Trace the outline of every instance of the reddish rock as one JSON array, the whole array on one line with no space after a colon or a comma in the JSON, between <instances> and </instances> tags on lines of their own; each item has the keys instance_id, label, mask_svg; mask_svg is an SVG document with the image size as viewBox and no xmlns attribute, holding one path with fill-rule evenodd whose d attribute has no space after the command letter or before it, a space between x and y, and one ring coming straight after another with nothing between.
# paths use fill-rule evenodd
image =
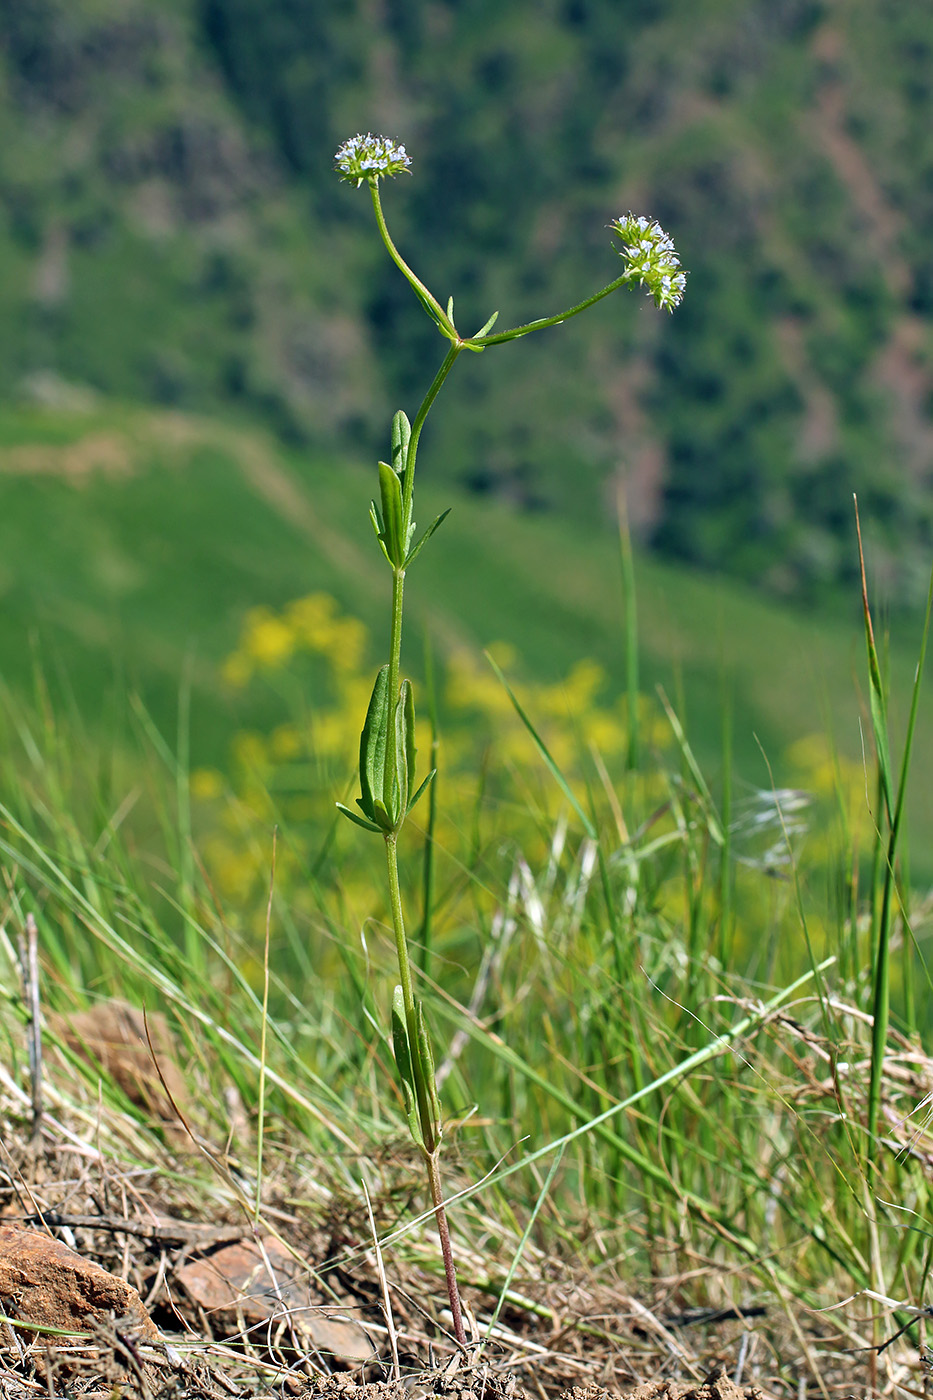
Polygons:
<instances>
[{"instance_id":1,"label":"reddish rock","mask_svg":"<svg viewBox=\"0 0 933 1400\"><path fill-rule=\"evenodd\" d=\"M89 1343L65 1337L45 1335L30 1329L28 1325L88 1334L112 1328L114 1318L121 1334L143 1342L159 1341L159 1335L135 1288L46 1234L13 1226L0 1226L0 1298L4 1315L22 1322L24 1327L15 1329L21 1347L35 1355L54 1349L58 1374L71 1374L80 1359L82 1371L88 1369ZM0 1329L0 1353L10 1357L13 1347L7 1326ZM108 1373L112 1372L113 1358L108 1359ZM74 1360L69 1363L68 1352L73 1352Z\"/></svg>"},{"instance_id":2,"label":"reddish rock","mask_svg":"<svg viewBox=\"0 0 933 1400\"><path fill-rule=\"evenodd\" d=\"M51 1025L65 1040L71 1050L112 1078L132 1102L145 1109L154 1119L171 1127L179 1128L178 1111L189 1113L190 1104L184 1076L178 1062L178 1052L167 1019L157 1011L144 1012L127 1003L113 999L99 1002L92 1009L49 1018Z\"/></svg>"},{"instance_id":3,"label":"reddish rock","mask_svg":"<svg viewBox=\"0 0 933 1400\"><path fill-rule=\"evenodd\" d=\"M228 1244L180 1268L175 1279L187 1295L211 1320L230 1330L248 1329L288 1320L299 1336L314 1349L347 1362L364 1362L372 1357L375 1348L361 1324L343 1316L335 1305L324 1306L313 1296L308 1283L309 1270L272 1236L262 1239L262 1250L254 1240L243 1240ZM253 1332L253 1341L259 1340L263 1333ZM275 1277L270 1277L267 1261Z\"/></svg>"}]
</instances>

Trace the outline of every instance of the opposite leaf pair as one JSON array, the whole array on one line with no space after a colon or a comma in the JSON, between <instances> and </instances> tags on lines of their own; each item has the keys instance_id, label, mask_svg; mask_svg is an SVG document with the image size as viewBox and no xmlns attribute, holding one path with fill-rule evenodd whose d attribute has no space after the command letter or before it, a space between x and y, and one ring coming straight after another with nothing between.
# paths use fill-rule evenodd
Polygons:
<instances>
[{"instance_id":1,"label":"opposite leaf pair","mask_svg":"<svg viewBox=\"0 0 933 1400\"><path fill-rule=\"evenodd\" d=\"M393 417L391 443L391 466L383 461L378 462L381 511L371 502L370 517L375 533L387 562L395 569L405 569L411 564L427 541L447 516L450 510L445 510L432 524L413 548L409 549L415 528L415 521L405 519L411 510L411 490L405 491L405 479L411 435L411 425L405 413L399 410Z\"/></svg>"},{"instance_id":2,"label":"opposite leaf pair","mask_svg":"<svg viewBox=\"0 0 933 1400\"><path fill-rule=\"evenodd\" d=\"M392 1013L393 1048L402 1086L407 1119L413 1140L428 1154L436 1153L442 1137L442 1115L436 1085L434 1058L424 1019L422 1003L416 1002L414 1016L415 1022L413 1038L406 1013L402 986L395 986Z\"/></svg>"},{"instance_id":3,"label":"opposite leaf pair","mask_svg":"<svg viewBox=\"0 0 933 1400\"><path fill-rule=\"evenodd\" d=\"M361 735L359 767L361 795L357 802L365 817L360 816L342 804L337 804L340 811L360 827L387 835L397 833L409 812L422 795L435 775L433 768L412 796L416 759L414 702L410 680L403 679L391 719L394 723L396 736L394 772L390 772L387 764L388 730L390 721L389 668L388 662L378 672Z\"/></svg>"}]
</instances>

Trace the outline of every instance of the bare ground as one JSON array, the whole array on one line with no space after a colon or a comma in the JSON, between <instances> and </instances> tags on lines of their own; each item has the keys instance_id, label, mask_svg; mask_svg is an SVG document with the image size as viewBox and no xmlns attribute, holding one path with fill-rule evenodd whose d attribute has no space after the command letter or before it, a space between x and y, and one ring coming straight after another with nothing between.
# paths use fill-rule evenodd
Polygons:
<instances>
[{"instance_id":1,"label":"bare ground","mask_svg":"<svg viewBox=\"0 0 933 1400\"><path fill-rule=\"evenodd\" d=\"M880 1354L840 1346L839 1335L815 1315L789 1310L773 1298L741 1311L690 1309L687 1279L642 1280L636 1297L617 1280L583 1276L555 1260L537 1263L513 1282L513 1293L486 1345L459 1350L446 1329L441 1284L424 1259L390 1257L381 1276L365 1205L331 1195L322 1206L296 1169L273 1171L258 1223L246 1217L231 1191L214 1188L197 1159L166 1148L162 1159L145 1164L118 1161L91 1140L65 1139L47 1118L36 1142L30 1142L26 1123L7 1118L0 1163L0 1395L6 1400L58 1395L204 1400L277 1394L297 1400L421 1400L428 1395L461 1400L522 1400L536 1396L569 1400L756 1400L760 1397L924 1393L925 1370L907 1343ZM495 1299L476 1285L463 1290L476 1337L485 1336Z\"/></svg>"},{"instance_id":2,"label":"bare ground","mask_svg":"<svg viewBox=\"0 0 933 1400\"><path fill-rule=\"evenodd\" d=\"M660 1239L643 1252L656 1267L640 1280L596 1236L570 1260L529 1242L497 1314L512 1245L494 1218L457 1243L466 1316L475 1342L464 1350L452 1340L437 1254L427 1233L413 1233L384 1253L374 1245L415 1214L411 1167L400 1148L365 1164L371 1195L346 1187L362 1173L310 1156L304 1143L270 1142L257 1205L251 1152L238 1159L234 1141L213 1144L198 1134L197 1085L178 1068L167 1024L119 1002L99 1002L92 1017L48 1018L67 1045L111 1077L134 1110L117 1110L95 1099L58 1051L46 1058L44 1086L25 1072L21 1026L5 1028L20 1070L12 1074L0 1058L0 1400L62 1395L159 1400L254 1400L273 1393L296 1400L423 1400L428 1395L460 1400L610 1400L769 1400L926 1394L927 1364L908 1334L896 1336L890 1308L861 1306L858 1323L839 1305L826 1314L807 1309L782 1286L764 1287L761 1271L703 1257L684 1242L668 1252ZM931 1093L931 1061L906 1041L888 1060L885 1110L894 1149L933 1162L933 1146L903 1109ZM779 1014L807 1055L797 1059L796 1092L804 1104L836 1103L819 1037ZM865 1077L855 1057L844 1068L858 1084Z\"/></svg>"}]
</instances>

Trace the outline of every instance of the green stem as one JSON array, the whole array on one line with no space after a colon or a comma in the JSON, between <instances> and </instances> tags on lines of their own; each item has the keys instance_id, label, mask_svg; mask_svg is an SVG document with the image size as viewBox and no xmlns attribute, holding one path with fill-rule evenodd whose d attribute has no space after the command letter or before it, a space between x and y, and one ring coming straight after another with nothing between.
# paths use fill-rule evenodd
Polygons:
<instances>
[{"instance_id":1,"label":"green stem","mask_svg":"<svg viewBox=\"0 0 933 1400\"><path fill-rule=\"evenodd\" d=\"M437 1097L430 1052L423 1054L399 881L397 841L406 813L400 810L394 830L385 834L388 880L401 992L422 1138L420 1149L425 1163L440 1241L454 1333L459 1344L466 1346L466 1337L438 1165L441 1126L437 1114ZM371 180L370 187L377 224L389 254L410 283L427 311L452 342L419 408L409 437L402 487L402 527L403 549L407 549L412 519L414 475L420 435L430 409L464 345L448 315L400 255L391 238L383 214L376 180ZM388 704L383 796L387 810L393 810L398 748L396 725L396 710L399 697L405 568L397 563L393 568L388 687Z\"/></svg>"},{"instance_id":2,"label":"green stem","mask_svg":"<svg viewBox=\"0 0 933 1400\"><path fill-rule=\"evenodd\" d=\"M630 280L632 276L631 270L627 271L595 294L578 304L551 317L541 318L500 333L468 339L464 343L470 347L484 347L510 341L535 331L558 325L594 305Z\"/></svg>"},{"instance_id":3,"label":"green stem","mask_svg":"<svg viewBox=\"0 0 933 1400\"><path fill-rule=\"evenodd\" d=\"M388 684L389 703L383 800L391 810L392 786L395 780L397 747L395 723L395 705L398 699L400 684L400 667L405 569L397 565L393 570L393 581ZM403 521L402 530L403 540L407 541L411 524L415 467L418 446L424 422L443 384L462 349L462 344L453 344L449 349L420 406L411 430L404 474L402 510Z\"/></svg>"},{"instance_id":4,"label":"green stem","mask_svg":"<svg viewBox=\"0 0 933 1400\"><path fill-rule=\"evenodd\" d=\"M429 1185L441 1246L445 1275L454 1331L458 1343L465 1346L467 1342L438 1164L439 1130L435 1128L425 1076L431 1071L422 1063L411 967L405 931L397 858L397 833L388 833L385 838L390 898L407 1031L423 1138L422 1155L427 1170Z\"/></svg>"},{"instance_id":5,"label":"green stem","mask_svg":"<svg viewBox=\"0 0 933 1400\"><path fill-rule=\"evenodd\" d=\"M453 341L458 351L465 346L480 348L513 340L535 331L558 325L592 306L632 279L632 270L628 269L604 288L578 304L552 316L535 320L496 334L462 339L453 322L427 287L418 277L400 254L389 233L381 203L377 179L371 179L370 190L375 216L380 233L389 255L414 289L419 299L440 330Z\"/></svg>"},{"instance_id":6,"label":"green stem","mask_svg":"<svg viewBox=\"0 0 933 1400\"><path fill-rule=\"evenodd\" d=\"M450 346L440 367L419 408L412 426L407 456L403 486L403 527L406 535L411 522L415 462L421 433L428 414L442 386L464 346L464 342L459 341Z\"/></svg>"},{"instance_id":7,"label":"green stem","mask_svg":"<svg viewBox=\"0 0 933 1400\"><path fill-rule=\"evenodd\" d=\"M376 220L384 243L392 259L415 290L420 300L441 330L450 337L460 339L455 326L432 294L416 275L398 251L389 233L382 208L377 179L373 178L369 183Z\"/></svg>"},{"instance_id":8,"label":"green stem","mask_svg":"<svg viewBox=\"0 0 933 1400\"><path fill-rule=\"evenodd\" d=\"M427 1154L436 1149L433 1124L420 1054L416 1008L414 999L412 971L406 936L398 870L397 847L397 833L388 833L385 837L389 889L398 964L410 1050L414 1074L420 1120Z\"/></svg>"},{"instance_id":9,"label":"green stem","mask_svg":"<svg viewBox=\"0 0 933 1400\"><path fill-rule=\"evenodd\" d=\"M410 1039L414 1039L415 1025L415 1009L412 974L406 939L397 860L397 834L389 833L385 838L390 899L400 979Z\"/></svg>"},{"instance_id":10,"label":"green stem","mask_svg":"<svg viewBox=\"0 0 933 1400\"><path fill-rule=\"evenodd\" d=\"M397 737L396 722L396 706L399 700L400 682L400 662L405 572L404 568L396 566L393 570L388 691L389 702L387 710L386 754L383 781L383 799L388 810L393 810L393 791L396 781ZM399 816L399 824L404 820L404 812ZM403 539L407 531L407 524L403 532Z\"/></svg>"},{"instance_id":11,"label":"green stem","mask_svg":"<svg viewBox=\"0 0 933 1400\"><path fill-rule=\"evenodd\" d=\"M427 1155L426 1163L435 1215L441 1245L446 1281L455 1337L459 1344L465 1347L467 1344L454 1262L441 1184L436 1151Z\"/></svg>"}]
</instances>

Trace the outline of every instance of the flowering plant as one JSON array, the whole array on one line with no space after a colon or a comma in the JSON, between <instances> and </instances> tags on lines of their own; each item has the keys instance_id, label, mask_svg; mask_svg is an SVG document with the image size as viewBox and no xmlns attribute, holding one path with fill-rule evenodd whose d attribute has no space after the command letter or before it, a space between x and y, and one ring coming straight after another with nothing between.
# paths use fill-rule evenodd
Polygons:
<instances>
[{"instance_id":1,"label":"flowering plant","mask_svg":"<svg viewBox=\"0 0 933 1400\"><path fill-rule=\"evenodd\" d=\"M392 573L392 592L389 658L377 674L360 739L358 812L338 804L344 815L358 826L383 837L399 973L392 1004L393 1045L410 1131L424 1161L441 1244L454 1333L461 1346L466 1339L439 1171L443 1121L437 1092L432 1047L420 1001L416 1001L399 882L398 839L407 817L434 777L433 768L417 786L413 692L410 681L401 677L401 646L405 573L449 512L442 513L416 541L412 494L419 438L429 411L462 350L479 352L562 322L594 305L619 287L638 281L661 308L672 311L682 300L686 278L670 238L655 221L628 213L610 225L621 241L622 274L592 296L563 312L495 333L496 311L474 335L462 336L455 325L453 297L444 308L401 256L389 233L381 203L379 180L409 170L411 161L404 147L384 136L352 136L335 154L336 168L342 179L358 187L367 182L378 227L387 251L450 346L412 422L401 410L393 418L388 462L378 463L379 501L371 503L370 518L382 554Z\"/></svg>"}]
</instances>

